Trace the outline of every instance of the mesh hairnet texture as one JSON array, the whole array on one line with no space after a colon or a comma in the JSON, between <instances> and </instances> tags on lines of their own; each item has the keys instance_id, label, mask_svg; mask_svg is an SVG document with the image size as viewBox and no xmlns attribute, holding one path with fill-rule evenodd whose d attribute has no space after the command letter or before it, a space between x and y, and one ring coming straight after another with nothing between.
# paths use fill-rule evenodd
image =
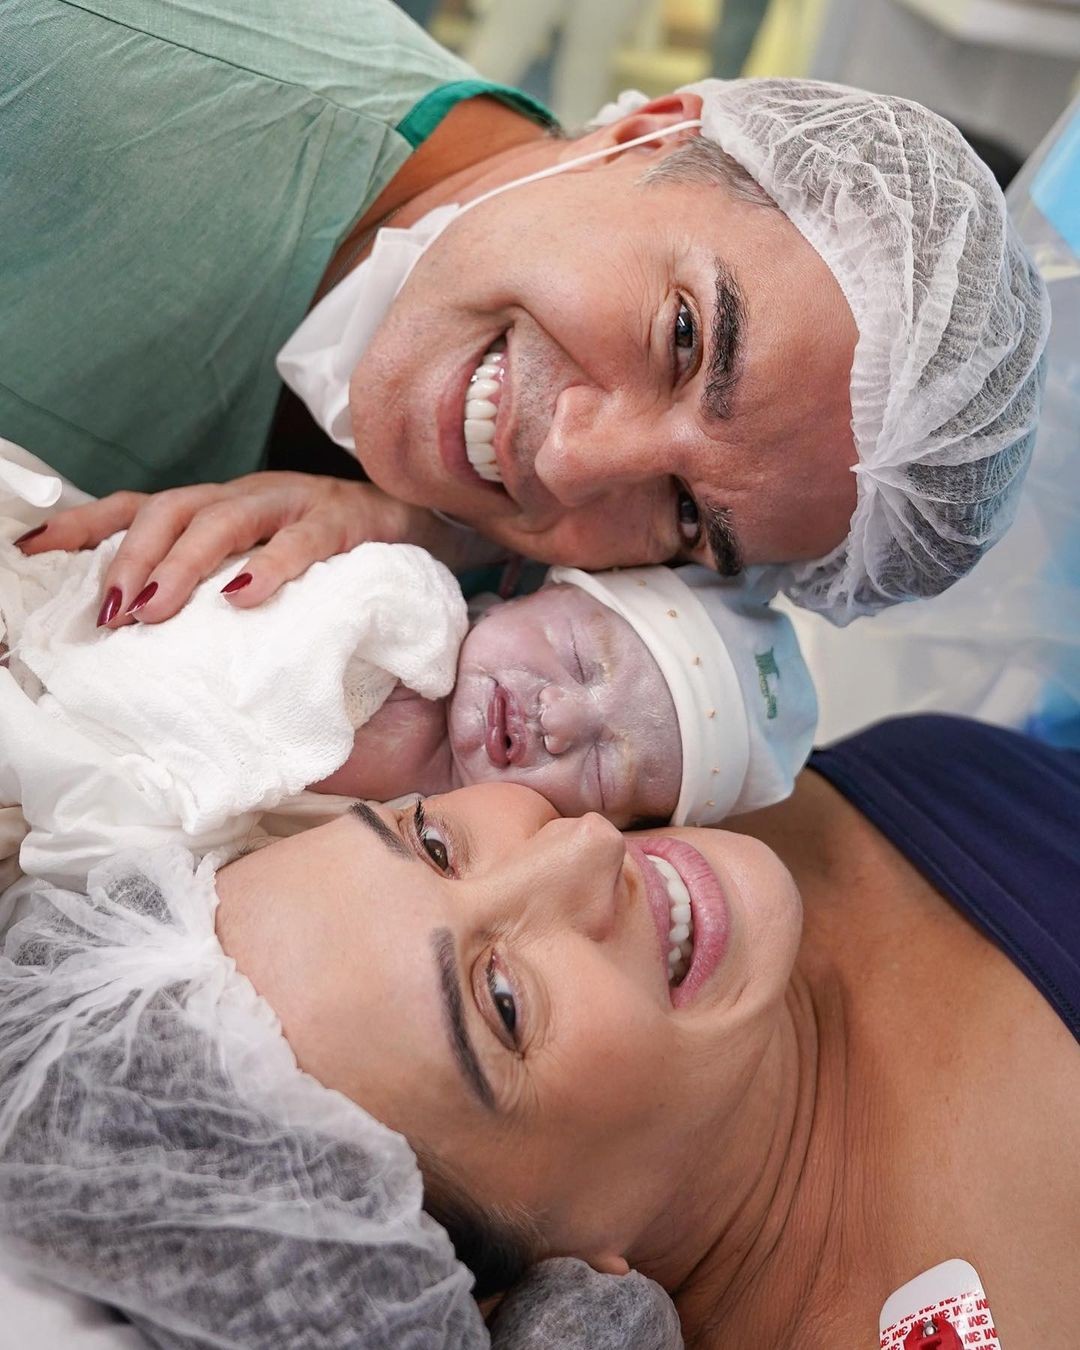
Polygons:
<instances>
[{"instance_id":1,"label":"mesh hairnet texture","mask_svg":"<svg viewBox=\"0 0 1080 1350\"><path fill-rule=\"evenodd\" d=\"M0 963L0 1242L24 1262L69 1288L121 1308L155 1346L274 1350L283 1347L483 1350L489 1339L471 1295L471 1277L456 1260L445 1233L421 1211L422 1187L415 1160L405 1141L344 1098L301 1073L271 1011L227 958L214 938L212 871L178 848L102 864L91 876L88 897L52 890L36 898L34 911L10 931Z\"/></svg>"},{"instance_id":2,"label":"mesh hairnet texture","mask_svg":"<svg viewBox=\"0 0 1080 1350\"><path fill-rule=\"evenodd\" d=\"M1032 448L1042 386L1042 354L1049 327L1049 304L1042 280L1007 218L1004 199L990 172L950 123L908 100L812 81L762 79L702 82L690 87L703 96L702 131L748 171L823 258L844 293L859 331L850 384L859 496L847 539L825 559L788 568L783 587L793 600L842 624L902 599L938 594L967 572L1010 523Z\"/></svg>"},{"instance_id":3,"label":"mesh hairnet texture","mask_svg":"<svg viewBox=\"0 0 1080 1350\"><path fill-rule=\"evenodd\" d=\"M539 1263L501 1304L492 1328L492 1350L551 1350L555 1347L589 1346L591 1350L682 1350L683 1342L678 1316L673 1303L660 1287L637 1271L618 1278L597 1273L583 1262L570 1258L557 1258Z\"/></svg>"}]
</instances>

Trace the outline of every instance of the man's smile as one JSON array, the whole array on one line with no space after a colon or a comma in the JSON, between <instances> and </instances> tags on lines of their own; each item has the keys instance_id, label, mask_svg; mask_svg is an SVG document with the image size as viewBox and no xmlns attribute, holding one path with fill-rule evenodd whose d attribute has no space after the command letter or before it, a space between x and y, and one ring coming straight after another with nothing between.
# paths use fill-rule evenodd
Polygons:
<instances>
[{"instance_id":1,"label":"man's smile","mask_svg":"<svg viewBox=\"0 0 1080 1350\"><path fill-rule=\"evenodd\" d=\"M486 481L503 484L503 475L498 461L495 443L499 405L507 370L505 340L499 340L485 354L470 380L465 396L463 426L466 454L469 463L479 476Z\"/></svg>"}]
</instances>

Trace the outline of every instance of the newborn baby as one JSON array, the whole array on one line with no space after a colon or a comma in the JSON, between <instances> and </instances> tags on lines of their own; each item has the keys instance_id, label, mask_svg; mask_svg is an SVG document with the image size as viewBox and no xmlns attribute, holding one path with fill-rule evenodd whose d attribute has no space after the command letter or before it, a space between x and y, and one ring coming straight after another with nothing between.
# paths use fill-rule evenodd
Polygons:
<instances>
[{"instance_id":1,"label":"newborn baby","mask_svg":"<svg viewBox=\"0 0 1080 1350\"><path fill-rule=\"evenodd\" d=\"M577 815L596 810L621 825L639 817L670 819L679 795L683 767L679 723L663 674L642 638L617 612L575 585L548 583L536 594L486 607L465 635L458 657L455 687L445 699L429 700L400 684L368 724L357 730L350 759L316 789L384 801L414 790L427 795L494 778L529 783L563 813Z\"/></svg>"},{"instance_id":2,"label":"newborn baby","mask_svg":"<svg viewBox=\"0 0 1080 1350\"><path fill-rule=\"evenodd\" d=\"M813 690L788 621L735 585L719 631L680 574L665 568L643 568L598 575L557 567L535 594L486 607L461 643L453 692L436 703L401 685L355 737L352 755L316 789L384 801L411 791L434 793L495 779L526 784L541 793L565 816L597 811L621 826L639 820L708 823L785 797L810 747L816 712Z\"/></svg>"},{"instance_id":3,"label":"newborn baby","mask_svg":"<svg viewBox=\"0 0 1080 1350\"><path fill-rule=\"evenodd\" d=\"M120 847L178 840L199 854L249 837L265 811L299 808L305 787L385 799L409 791L434 791L497 777L532 784L568 814L600 809L620 824L638 818L699 822L786 796L809 747L815 715L812 691L788 622L735 588L721 636L686 583L667 569L645 569L599 577L557 569L538 594L491 609L468 632L464 601L447 569L413 546L369 544L316 566L259 610L237 611L218 593L237 563L202 585L187 608L165 624L106 631L93 625L100 579L117 545L115 538L86 553L26 556L0 541L0 615L10 653L0 674L0 806L18 806L29 832L21 847L22 869L67 884L78 884L90 864ZM28 521L14 506L26 478L7 494L3 532L11 540Z\"/></svg>"}]
</instances>

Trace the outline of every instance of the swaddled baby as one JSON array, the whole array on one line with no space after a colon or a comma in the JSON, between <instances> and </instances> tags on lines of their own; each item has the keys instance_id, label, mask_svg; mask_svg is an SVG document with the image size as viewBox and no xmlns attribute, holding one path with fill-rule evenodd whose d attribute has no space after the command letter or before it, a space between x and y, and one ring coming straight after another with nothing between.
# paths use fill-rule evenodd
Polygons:
<instances>
[{"instance_id":1,"label":"swaddled baby","mask_svg":"<svg viewBox=\"0 0 1080 1350\"><path fill-rule=\"evenodd\" d=\"M813 689L788 620L756 600L747 587L732 586L729 604L710 618L689 583L671 569L656 566L597 575L555 567L538 593L487 607L465 635L458 656L454 689L444 700L430 701L401 685L357 735L351 757L318 789L383 800L414 790L430 794L496 778L526 784L541 792L565 816L597 811L622 826L636 820L703 824L786 797L810 747L816 711Z\"/></svg>"},{"instance_id":2,"label":"swaddled baby","mask_svg":"<svg viewBox=\"0 0 1080 1350\"><path fill-rule=\"evenodd\" d=\"M117 546L115 539L83 554L46 553L29 558L0 542L0 604L10 653L0 685L0 803L19 803L30 831L20 850L23 869L72 885L92 862L120 847L179 840L198 853L245 838L261 817L308 787L384 799L412 790L431 792L497 777L529 783L567 814L599 809L620 824L639 818L699 822L785 796L809 748L814 721L814 697L788 622L734 587L719 633L689 586L667 569L641 569L602 577L556 569L540 593L490 609L469 630L460 590L447 570L413 546L369 544L315 566L259 610L237 611L218 592L237 564L202 585L187 608L163 625L100 630L93 619L100 580ZM9 540L26 527L27 512L8 510L3 529Z\"/></svg>"}]
</instances>

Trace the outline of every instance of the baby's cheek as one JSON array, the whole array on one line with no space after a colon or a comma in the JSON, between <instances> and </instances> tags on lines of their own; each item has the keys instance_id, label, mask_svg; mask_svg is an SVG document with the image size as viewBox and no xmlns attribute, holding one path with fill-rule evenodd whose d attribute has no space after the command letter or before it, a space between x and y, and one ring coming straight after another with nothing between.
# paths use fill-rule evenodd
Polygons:
<instances>
[{"instance_id":1,"label":"baby's cheek","mask_svg":"<svg viewBox=\"0 0 1080 1350\"><path fill-rule=\"evenodd\" d=\"M365 761L366 757L358 746L358 737L354 737L354 747L348 758L341 766L325 779L311 785L309 790L314 792L347 796L366 796L367 785L364 778ZM371 777L369 763L367 777Z\"/></svg>"},{"instance_id":2,"label":"baby's cheek","mask_svg":"<svg viewBox=\"0 0 1080 1350\"><path fill-rule=\"evenodd\" d=\"M675 811L682 784L682 753L680 733L673 708L670 717L641 718L637 725L629 729L622 743L623 751L617 767L613 766L611 772L618 784L612 798L625 804L624 818L615 823L636 825L667 823Z\"/></svg>"},{"instance_id":3,"label":"baby's cheek","mask_svg":"<svg viewBox=\"0 0 1080 1350\"><path fill-rule=\"evenodd\" d=\"M523 771L517 775L507 770L502 776L502 781L519 782L541 793L562 816L575 817L592 812L603 812L595 779L588 766L576 761L573 755L565 755L551 759L532 771Z\"/></svg>"}]
</instances>

